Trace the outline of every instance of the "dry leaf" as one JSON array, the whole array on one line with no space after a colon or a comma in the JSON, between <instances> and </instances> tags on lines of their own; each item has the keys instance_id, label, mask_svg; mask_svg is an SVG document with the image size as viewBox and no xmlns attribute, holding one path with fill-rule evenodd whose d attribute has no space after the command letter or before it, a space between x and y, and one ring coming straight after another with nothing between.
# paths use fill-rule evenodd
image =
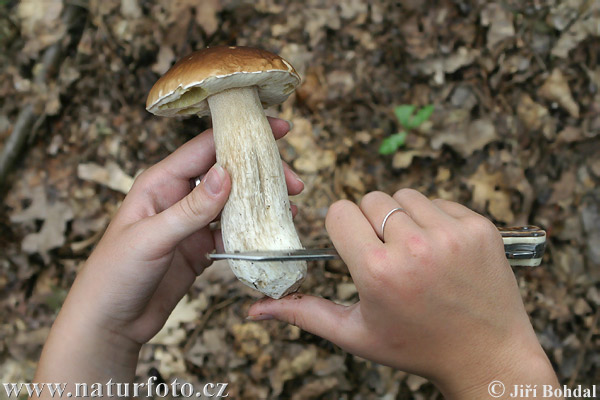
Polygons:
<instances>
[{"instance_id":1,"label":"dry leaf","mask_svg":"<svg viewBox=\"0 0 600 400\"><path fill-rule=\"evenodd\" d=\"M339 381L337 377L327 377L319 379L304 384L301 389L293 394L291 398L292 400L296 400L315 399L319 398L326 393L338 386Z\"/></svg>"},{"instance_id":2,"label":"dry leaf","mask_svg":"<svg viewBox=\"0 0 600 400\"><path fill-rule=\"evenodd\" d=\"M511 209L510 194L502 188L505 186L503 175L500 171L490 174L486 170L485 165L481 164L474 175L466 180L467 185L473 190L472 195L473 206L480 212L484 212L487 208L492 216L497 220L508 223L512 223L514 219L514 215Z\"/></svg>"},{"instance_id":3,"label":"dry leaf","mask_svg":"<svg viewBox=\"0 0 600 400\"><path fill-rule=\"evenodd\" d=\"M469 49L465 47L461 47L454 53L445 57L438 57L430 59L417 63L411 64L409 67L414 74L434 75L433 80L435 84L440 85L445 84L445 73L454 73L459 69L473 63L479 55L479 50L473 49Z\"/></svg>"},{"instance_id":4,"label":"dry leaf","mask_svg":"<svg viewBox=\"0 0 600 400\"><path fill-rule=\"evenodd\" d=\"M21 33L27 40L22 52L29 56L34 56L41 50L53 44L65 35L65 27L60 18L61 13L63 9L63 0L21 0L18 5L17 12L18 16L21 21Z\"/></svg>"},{"instance_id":5,"label":"dry leaf","mask_svg":"<svg viewBox=\"0 0 600 400\"><path fill-rule=\"evenodd\" d=\"M572 115L575 119L579 117L579 106L574 100L567 82L560 69L555 68L545 82L538 92L540 96L548 100L556 102Z\"/></svg>"},{"instance_id":6,"label":"dry leaf","mask_svg":"<svg viewBox=\"0 0 600 400\"><path fill-rule=\"evenodd\" d=\"M542 127L549 116L549 112L546 108L532 100L532 99L528 94L524 93L521 97L517 110L517 114L520 119L528 130L536 131L542 128Z\"/></svg>"},{"instance_id":7,"label":"dry leaf","mask_svg":"<svg viewBox=\"0 0 600 400\"><path fill-rule=\"evenodd\" d=\"M481 119L470 122L464 120L453 126L450 126L442 130L436 135L431 138L431 147L438 151L444 144L450 146L464 157L468 157L478 150L480 150L488 144L498 139L495 127L491 121L487 119ZM452 116L447 120L452 122Z\"/></svg>"},{"instance_id":8,"label":"dry leaf","mask_svg":"<svg viewBox=\"0 0 600 400\"><path fill-rule=\"evenodd\" d=\"M345 364L345 356L341 355L332 355L326 358L317 360L313 367L313 373L318 376L324 376L332 374L339 372L344 372L348 369Z\"/></svg>"},{"instance_id":9,"label":"dry leaf","mask_svg":"<svg viewBox=\"0 0 600 400\"><path fill-rule=\"evenodd\" d=\"M49 258L48 251L62 246L65 242L66 223L73 218L73 213L69 205L63 202L57 201L51 204L48 203L44 187L38 186L33 189L31 205L21 213L10 216L11 222L28 222L38 220L44 221L42 226L39 232L29 234L23 239L22 246L22 250L28 253L38 253L43 257L45 262L49 262Z\"/></svg>"},{"instance_id":10,"label":"dry leaf","mask_svg":"<svg viewBox=\"0 0 600 400\"><path fill-rule=\"evenodd\" d=\"M77 171L79 179L91 181L104 185L114 190L127 194L133 185L134 178L128 175L113 161L109 161L104 168L96 163L79 164Z\"/></svg>"},{"instance_id":11,"label":"dry leaf","mask_svg":"<svg viewBox=\"0 0 600 400\"><path fill-rule=\"evenodd\" d=\"M175 345L181 344L187 338L185 329L181 328L181 324L193 322L198 320L202 312L207 309L208 303L206 296L201 294L198 298L193 300L187 295L180 301L170 315L162 329L148 342L152 344Z\"/></svg>"},{"instance_id":12,"label":"dry leaf","mask_svg":"<svg viewBox=\"0 0 600 400\"><path fill-rule=\"evenodd\" d=\"M407 377L406 382L407 385L412 392L414 392L418 391L421 387L429 382L427 379L417 375L412 375L412 374Z\"/></svg>"},{"instance_id":13,"label":"dry leaf","mask_svg":"<svg viewBox=\"0 0 600 400\"><path fill-rule=\"evenodd\" d=\"M352 282L347 282L343 283L338 283L336 287L336 297L341 300L346 300L350 298L356 294L357 293L357 289L354 283Z\"/></svg>"},{"instance_id":14,"label":"dry leaf","mask_svg":"<svg viewBox=\"0 0 600 400\"><path fill-rule=\"evenodd\" d=\"M590 36L600 37L600 2L596 1L588 2L588 9L565 31L561 35L552 50L552 55L562 58L566 58L569 56L569 52L578 46L583 41ZM568 22L564 25L567 26Z\"/></svg>"},{"instance_id":15,"label":"dry leaf","mask_svg":"<svg viewBox=\"0 0 600 400\"><path fill-rule=\"evenodd\" d=\"M138 2L138 0L121 0L121 7L120 11L123 16L132 19L136 19L142 17L142 11Z\"/></svg>"},{"instance_id":16,"label":"dry leaf","mask_svg":"<svg viewBox=\"0 0 600 400\"><path fill-rule=\"evenodd\" d=\"M484 26L490 26L487 35L487 47L492 49L499 43L507 39L515 36L515 30L513 24L513 18L512 13L507 10L501 5L497 3L490 3L481 11L481 24Z\"/></svg>"},{"instance_id":17,"label":"dry leaf","mask_svg":"<svg viewBox=\"0 0 600 400\"><path fill-rule=\"evenodd\" d=\"M214 34L217 30L219 26L218 14L222 9L221 0L203 0L196 8L196 21L203 29L206 35L210 36Z\"/></svg>"},{"instance_id":18,"label":"dry leaf","mask_svg":"<svg viewBox=\"0 0 600 400\"><path fill-rule=\"evenodd\" d=\"M256 359L260 354L262 348L270 342L270 335L260 323L243 323L233 325L232 331L235 341L235 347L239 355L243 357L247 357Z\"/></svg>"},{"instance_id":19,"label":"dry leaf","mask_svg":"<svg viewBox=\"0 0 600 400\"><path fill-rule=\"evenodd\" d=\"M158 74L161 75L168 71L172 64L175 59L175 55L171 47L171 46L162 44L160 47L157 57L156 63L152 65L151 69Z\"/></svg>"}]
</instances>

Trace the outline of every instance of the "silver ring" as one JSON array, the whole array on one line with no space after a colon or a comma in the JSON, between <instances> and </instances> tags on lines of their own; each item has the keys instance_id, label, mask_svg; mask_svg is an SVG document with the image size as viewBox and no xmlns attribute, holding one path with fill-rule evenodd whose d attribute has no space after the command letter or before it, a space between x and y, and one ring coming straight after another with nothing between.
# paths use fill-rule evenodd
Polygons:
<instances>
[{"instance_id":1,"label":"silver ring","mask_svg":"<svg viewBox=\"0 0 600 400\"><path fill-rule=\"evenodd\" d=\"M397 212L403 212L407 215L408 215L405 209L401 208L402 207L397 207L388 212L386 216L384 218L381 227L381 233L382 239L385 243L384 234L384 232L385 226L389 217L394 213Z\"/></svg>"}]
</instances>

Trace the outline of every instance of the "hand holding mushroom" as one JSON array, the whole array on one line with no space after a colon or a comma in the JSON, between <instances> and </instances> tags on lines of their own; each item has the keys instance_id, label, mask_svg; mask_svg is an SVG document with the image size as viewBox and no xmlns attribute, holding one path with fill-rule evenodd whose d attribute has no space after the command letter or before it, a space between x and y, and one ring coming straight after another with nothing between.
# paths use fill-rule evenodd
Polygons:
<instances>
[{"instance_id":1,"label":"hand holding mushroom","mask_svg":"<svg viewBox=\"0 0 600 400\"><path fill-rule=\"evenodd\" d=\"M294 227L279 153L262 107L282 103L301 81L292 66L277 55L255 48L217 46L198 51L178 62L152 88L147 101L147 109L154 114L166 116L197 115L212 115L217 161L231 174L232 190L222 214L221 222L223 242L227 252L262 250L289 250L303 248ZM240 280L270 297L277 299L297 290L306 275L306 261L278 262L261 262L230 260L231 268Z\"/></svg>"},{"instance_id":2,"label":"hand holding mushroom","mask_svg":"<svg viewBox=\"0 0 600 400\"><path fill-rule=\"evenodd\" d=\"M133 379L139 348L159 331L176 305L189 289L197 277L210 263L205 254L223 250L219 232L211 231L208 226L220 213L230 193L231 181L229 174L215 162L214 137L210 130L191 140L162 161L148 169L138 177L104 235L78 275L52 328L41 358L36 375L36 382L105 382L112 378L114 382L128 382ZM304 186L286 165L283 169L289 194L298 194ZM275 138L281 138L289 129L289 123L276 119L269 120ZM189 179L204 175L202 182L190 193Z\"/></svg>"}]
</instances>

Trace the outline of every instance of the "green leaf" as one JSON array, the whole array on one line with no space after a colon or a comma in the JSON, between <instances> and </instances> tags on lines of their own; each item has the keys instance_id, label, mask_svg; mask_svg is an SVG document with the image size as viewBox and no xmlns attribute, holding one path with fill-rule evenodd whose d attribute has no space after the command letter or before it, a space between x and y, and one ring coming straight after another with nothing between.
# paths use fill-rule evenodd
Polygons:
<instances>
[{"instance_id":1,"label":"green leaf","mask_svg":"<svg viewBox=\"0 0 600 400\"><path fill-rule=\"evenodd\" d=\"M410 119L408 129L413 129L421 125L421 124L429 119L434 110L434 106L432 105L428 105L423 107L417 111L416 115Z\"/></svg>"},{"instance_id":2,"label":"green leaf","mask_svg":"<svg viewBox=\"0 0 600 400\"><path fill-rule=\"evenodd\" d=\"M408 128L408 124L410 123L410 118L414 111L416 107L412 105L402 105L395 107L394 112L399 122L403 127Z\"/></svg>"},{"instance_id":3,"label":"green leaf","mask_svg":"<svg viewBox=\"0 0 600 400\"><path fill-rule=\"evenodd\" d=\"M403 131L402 132L392 135L384 139L379 149L379 153L383 155L387 155L395 153L398 149L404 145L407 137L407 132Z\"/></svg>"}]
</instances>

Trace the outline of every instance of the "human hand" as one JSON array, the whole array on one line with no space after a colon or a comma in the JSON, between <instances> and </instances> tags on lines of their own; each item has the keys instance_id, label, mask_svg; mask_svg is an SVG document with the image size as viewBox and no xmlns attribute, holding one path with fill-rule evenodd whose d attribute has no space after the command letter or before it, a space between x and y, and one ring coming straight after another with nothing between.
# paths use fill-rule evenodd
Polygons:
<instances>
[{"instance_id":1,"label":"human hand","mask_svg":"<svg viewBox=\"0 0 600 400\"><path fill-rule=\"evenodd\" d=\"M223 251L220 231L211 231L208 226L219 215L228 197L231 184L228 173L215 163L215 153L212 131L208 130L186 143L172 154L140 175L76 280L51 331L36 377L44 376L42 372L58 364L59 354L72 348L74 343L88 342L83 353L93 358L106 356L114 362L122 356L122 370L134 373L139 347L153 337L161 328L176 305L189 289L196 278L212 262L205 256L214 250ZM283 165L289 194L299 194L304 185L288 166ZM283 137L289 131L289 123L278 119L269 119L276 139ZM202 182L190 193L190 179L203 175ZM113 370L111 378L116 379L123 372ZM81 366L77 366L77 373L82 373ZM69 365L74 360L70 354Z\"/></svg>"},{"instance_id":2,"label":"human hand","mask_svg":"<svg viewBox=\"0 0 600 400\"><path fill-rule=\"evenodd\" d=\"M348 201L340 201L332 205L327 215L326 226L333 243L348 267L358 291L360 302L348 307L320 298L296 294L280 300L264 299L250 307L249 319L260 320L274 318L291 323L333 342L349 352L374 361L426 377L436 384L447 398L488 398L487 385L495 379L530 385L542 381L555 385L556 379L547 358L538 342L523 305L514 275L505 257L502 239L494 225L483 217L459 204L442 200L430 201L415 190L403 189L391 196L380 192L367 193L359 207ZM399 206L406 211L392 213L385 225L385 242L380 227L386 214ZM531 376L534 371L540 376Z\"/></svg>"}]
</instances>

